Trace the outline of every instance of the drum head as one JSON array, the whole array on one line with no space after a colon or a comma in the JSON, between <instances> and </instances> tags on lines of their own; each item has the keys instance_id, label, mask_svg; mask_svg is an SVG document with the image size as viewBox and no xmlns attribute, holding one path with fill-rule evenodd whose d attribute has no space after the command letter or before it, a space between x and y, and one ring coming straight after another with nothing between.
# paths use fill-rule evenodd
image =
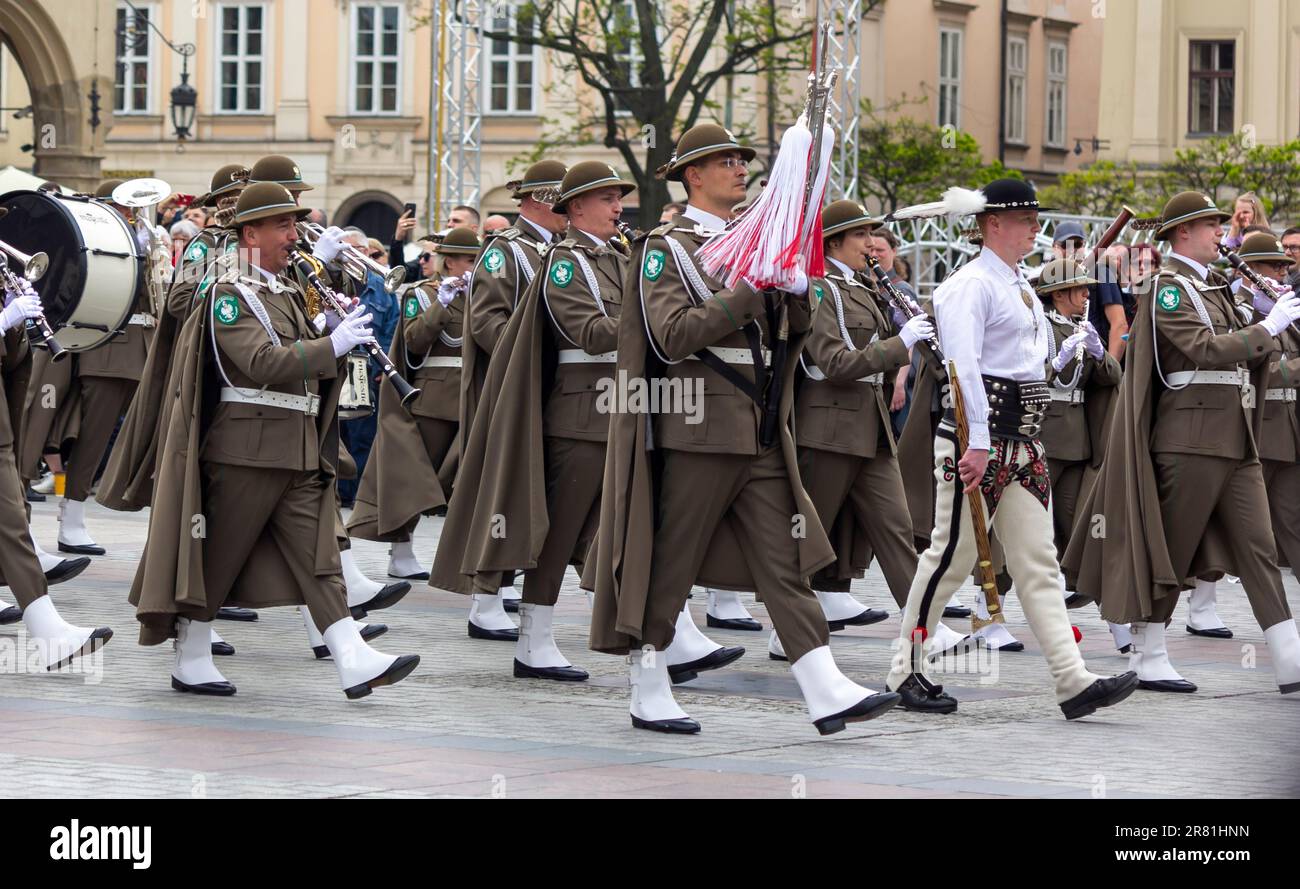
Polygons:
<instances>
[{"instance_id":1,"label":"drum head","mask_svg":"<svg viewBox=\"0 0 1300 889\"><path fill-rule=\"evenodd\" d=\"M34 284L41 297L47 321L56 328L67 321L79 301L86 283L88 266L80 231L60 201L45 194L32 191L18 191L0 196L0 205L10 210L0 221L0 240L25 253L45 252L49 258L49 265L43 277ZM22 271L17 262L10 260L10 268L21 275Z\"/></svg>"}]
</instances>

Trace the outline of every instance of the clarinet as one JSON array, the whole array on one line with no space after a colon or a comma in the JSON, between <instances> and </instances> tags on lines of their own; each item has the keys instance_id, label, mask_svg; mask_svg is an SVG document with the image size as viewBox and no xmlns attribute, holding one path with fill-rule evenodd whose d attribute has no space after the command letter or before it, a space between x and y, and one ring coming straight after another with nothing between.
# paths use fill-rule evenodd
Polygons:
<instances>
[{"instance_id":1,"label":"clarinet","mask_svg":"<svg viewBox=\"0 0 1300 889\"><path fill-rule=\"evenodd\" d=\"M55 340L53 332L43 313L26 323L26 330L29 341L33 346L47 348L52 362L57 362L67 357L69 353ZM24 293L23 282L31 283L29 279L22 279L9 268L7 261L0 261L0 275L3 279L4 286L16 295Z\"/></svg>"},{"instance_id":2,"label":"clarinet","mask_svg":"<svg viewBox=\"0 0 1300 889\"><path fill-rule=\"evenodd\" d=\"M291 255L293 264L296 269L336 314L343 318L351 309L346 299L322 280L317 272L317 266L312 256L300 250L294 250ZM420 394L420 390L411 386L398 372L393 363L374 338L363 343L364 348L382 369L388 382L393 386L404 406Z\"/></svg>"},{"instance_id":3,"label":"clarinet","mask_svg":"<svg viewBox=\"0 0 1300 889\"><path fill-rule=\"evenodd\" d=\"M885 269L874 256L868 256L867 260L870 268L884 289L889 300L906 318L921 317L924 313L892 284ZM946 363L936 333L923 340L940 367L945 367Z\"/></svg>"},{"instance_id":4,"label":"clarinet","mask_svg":"<svg viewBox=\"0 0 1300 889\"><path fill-rule=\"evenodd\" d=\"M1218 249L1221 255L1225 258L1235 271L1250 281L1255 287L1275 301L1279 300L1279 295L1273 283L1248 266L1242 258L1234 251L1222 244L1218 244ZM1294 321L1288 325L1299 334L1300 329Z\"/></svg>"}]
</instances>

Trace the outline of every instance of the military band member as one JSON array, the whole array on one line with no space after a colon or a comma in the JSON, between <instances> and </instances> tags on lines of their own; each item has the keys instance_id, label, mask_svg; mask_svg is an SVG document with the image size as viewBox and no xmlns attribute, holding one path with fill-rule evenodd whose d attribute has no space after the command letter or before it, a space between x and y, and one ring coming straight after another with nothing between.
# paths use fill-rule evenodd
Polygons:
<instances>
[{"instance_id":1,"label":"military band member","mask_svg":"<svg viewBox=\"0 0 1300 889\"><path fill-rule=\"evenodd\" d=\"M380 393L379 426L371 458L367 463L348 525L350 537L409 545L421 515L430 515L445 506L452 489L460 400L465 298L469 276L479 252L479 239L469 227L451 229L436 249L435 277L401 287L398 292L402 314L389 355L420 393L418 397L403 407L389 386ZM505 616L505 623L512 632L515 625Z\"/></svg>"},{"instance_id":2,"label":"military band member","mask_svg":"<svg viewBox=\"0 0 1300 889\"><path fill-rule=\"evenodd\" d=\"M22 292L15 293L5 290L0 316L0 584L8 585L15 595L17 606L0 605L0 623L14 622L20 613L27 632L36 645L41 663L49 671L68 664L75 658L92 652L110 640L112 632L108 627L90 628L75 627L64 620L48 595L47 580L33 546L27 519L25 489L18 472L14 444L26 387L31 371L31 352L24 329L25 322L42 314L41 298L25 280Z\"/></svg>"},{"instance_id":3,"label":"military band member","mask_svg":"<svg viewBox=\"0 0 1300 889\"><path fill-rule=\"evenodd\" d=\"M1054 683L1056 699L1067 719L1079 718L1128 697L1138 681L1132 673L1106 679L1087 671L1073 634L1062 597L1050 509L1050 489L1043 447L1037 438L1037 418L1048 397L1043 375L1048 356L1049 323L1018 265L1034 246L1040 207L1032 185L1019 179L999 179L984 187L976 219L984 244L979 256L948 277L933 294L940 341L947 360L955 364L969 426L969 444L964 454L957 454L956 424L949 412L941 423L935 440L936 518L929 548L923 553L910 592L888 684L893 690L914 683L929 691L922 675L924 659L914 657L913 646L932 634L944 603L968 575L977 549L967 496L981 496L991 530L998 530L1007 564L1030 627L1041 646Z\"/></svg>"},{"instance_id":4,"label":"military band member","mask_svg":"<svg viewBox=\"0 0 1300 889\"><path fill-rule=\"evenodd\" d=\"M817 730L824 734L881 714L898 703L898 695L873 693L842 674L832 658L826 619L806 579L835 557L800 479L790 427L794 372L811 317L807 277L797 275L788 292L756 291L744 281L731 290L703 273L694 254L746 196L746 165L755 155L720 126L701 123L683 134L670 161L656 174L683 183L687 192L687 210L633 242L633 273L620 321L618 356L620 377L652 383L659 378L682 390L702 388L703 416L693 416L678 405L659 405L652 419L637 409L612 414L599 535L590 557L596 564L582 582L596 591L591 640L593 650L630 655L633 726L673 734L701 730L673 700L670 676L683 680L734 661L741 652L719 648L684 663L675 654L691 584L756 591L768 610ZM765 436L763 420L771 397L777 426ZM784 345L777 335L788 320L788 352L780 359Z\"/></svg>"},{"instance_id":5,"label":"military band member","mask_svg":"<svg viewBox=\"0 0 1300 889\"><path fill-rule=\"evenodd\" d=\"M463 455L491 358L507 323L540 268L542 249L563 234L568 224L566 216L551 209L567 169L562 162L547 159L531 165L520 179L506 184L520 209L515 224L486 238L472 277L466 300L466 316L462 352L460 415L456 452ZM503 607L515 609L520 596L510 577L502 575L502 594L479 603L483 624L498 629L513 629L513 623L500 612Z\"/></svg>"},{"instance_id":6,"label":"military band member","mask_svg":"<svg viewBox=\"0 0 1300 889\"><path fill-rule=\"evenodd\" d=\"M1257 323L1245 324L1235 309L1226 279L1208 266L1217 258L1223 222L1229 217L1204 194L1183 191L1166 204L1155 237L1172 247L1150 291L1142 297L1130 333L1123 380L1106 460L1082 510L1105 521L1105 535L1088 534L1087 522L1078 523L1063 565L1077 577L1077 588L1099 601L1106 620L1131 623L1133 646L1130 664L1146 689L1169 692L1196 691L1170 663L1164 633L1182 590L1199 577L1226 572L1238 575L1268 644L1281 692L1300 692L1300 638L1285 597L1270 525L1268 493L1260 460L1261 425L1270 362L1277 362L1279 335L1300 316L1300 300L1291 293L1281 299Z\"/></svg>"},{"instance_id":7,"label":"military band member","mask_svg":"<svg viewBox=\"0 0 1300 889\"><path fill-rule=\"evenodd\" d=\"M250 184L239 197L233 222L247 273L225 274L182 330L175 373L177 403L162 447L148 538L131 591L145 646L177 639L172 686L179 691L218 695L234 694L235 688L216 670L210 654L210 620L226 600L251 607L306 604L335 662L345 695L354 699L407 676L418 663L418 656L381 654L365 643L348 609L338 555L334 474L338 453L336 378L343 355L371 337L362 309L355 309L326 333L308 317L303 293L280 277L299 239L294 223L307 214L283 186L273 183Z\"/></svg>"},{"instance_id":8,"label":"military band member","mask_svg":"<svg viewBox=\"0 0 1300 889\"><path fill-rule=\"evenodd\" d=\"M883 311L874 284L859 275L867 269L874 221L856 201L842 200L832 203L821 213L828 273L812 283L817 305L803 357L804 380L796 398L796 428L800 457L800 476L822 522L838 549L834 577L814 576L812 584L832 630L884 620L889 613L860 605L846 589L850 577L866 568L866 557L851 565L858 552L867 551L877 559L901 611L918 564L885 394L893 385L891 375L908 366L910 348L933 334L933 326L924 314L908 320L897 334ZM961 637L940 623L938 633L948 632L956 643ZM927 705L904 696L904 707Z\"/></svg>"},{"instance_id":9,"label":"military band member","mask_svg":"<svg viewBox=\"0 0 1300 889\"><path fill-rule=\"evenodd\" d=\"M1051 401L1043 416L1039 439L1046 455L1051 485L1052 512L1058 558L1063 555L1076 519L1079 495L1090 483L1102 461L1106 443L1101 437L1113 393L1123 374L1118 361L1105 350L1093 326L1081 324L1092 285L1096 283L1081 264L1070 258L1057 258L1044 263L1034 285L1044 303L1048 324L1048 363L1046 373ZM1126 625L1110 625L1116 648L1127 654L1131 640ZM1091 600L1066 589L1065 576L1061 574L1062 590L1068 608Z\"/></svg>"}]
</instances>

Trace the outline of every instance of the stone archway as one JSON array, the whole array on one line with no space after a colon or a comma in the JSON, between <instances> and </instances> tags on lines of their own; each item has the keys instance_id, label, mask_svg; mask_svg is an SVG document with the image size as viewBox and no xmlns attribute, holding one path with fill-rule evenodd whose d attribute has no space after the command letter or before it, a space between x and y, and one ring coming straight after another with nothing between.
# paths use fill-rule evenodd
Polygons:
<instances>
[{"instance_id":1,"label":"stone archway","mask_svg":"<svg viewBox=\"0 0 1300 889\"><path fill-rule=\"evenodd\" d=\"M391 194L383 190L369 189L356 192L348 196L332 214L332 222L340 226L355 225L363 229L370 236L376 238L386 245L392 240L393 232L397 220L403 208L403 204Z\"/></svg>"},{"instance_id":2,"label":"stone archway","mask_svg":"<svg viewBox=\"0 0 1300 889\"><path fill-rule=\"evenodd\" d=\"M90 110L87 96L94 81L92 66L95 55L103 55L107 39L108 62L99 67L109 75L100 79L101 115L105 131L112 121L112 55L113 5L111 0L99 0L95 12L101 32L96 43L92 23L70 24L65 17L57 22L51 11L58 0L0 0L0 35L14 55L28 83L33 109L34 173L77 191L91 191L99 181L101 156L95 151L89 122ZM88 52L80 52L75 61L63 36L71 28L85 33Z\"/></svg>"}]
</instances>

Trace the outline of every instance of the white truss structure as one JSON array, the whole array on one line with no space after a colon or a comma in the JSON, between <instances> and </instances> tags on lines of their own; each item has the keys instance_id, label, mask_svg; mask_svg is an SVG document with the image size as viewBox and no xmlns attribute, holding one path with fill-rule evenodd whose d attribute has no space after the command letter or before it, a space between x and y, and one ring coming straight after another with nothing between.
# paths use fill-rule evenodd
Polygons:
<instances>
[{"instance_id":1,"label":"white truss structure","mask_svg":"<svg viewBox=\"0 0 1300 889\"><path fill-rule=\"evenodd\" d=\"M831 24L826 64L839 71L837 83L829 98L827 118L837 132L837 145L832 157L826 188L826 201L858 197L859 132L861 111L860 101L861 21L863 13L861 0L818 0L819 21Z\"/></svg>"},{"instance_id":2,"label":"white truss structure","mask_svg":"<svg viewBox=\"0 0 1300 889\"><path fill-rule=\"evenodd\" d=\"M478 0L433 0L432 79L430 118L428 205L430 229L444 226L454 206L462 204L478 207L481 197L482 110L481 102L483 3Z\"/></svg>"}]
</instances>

